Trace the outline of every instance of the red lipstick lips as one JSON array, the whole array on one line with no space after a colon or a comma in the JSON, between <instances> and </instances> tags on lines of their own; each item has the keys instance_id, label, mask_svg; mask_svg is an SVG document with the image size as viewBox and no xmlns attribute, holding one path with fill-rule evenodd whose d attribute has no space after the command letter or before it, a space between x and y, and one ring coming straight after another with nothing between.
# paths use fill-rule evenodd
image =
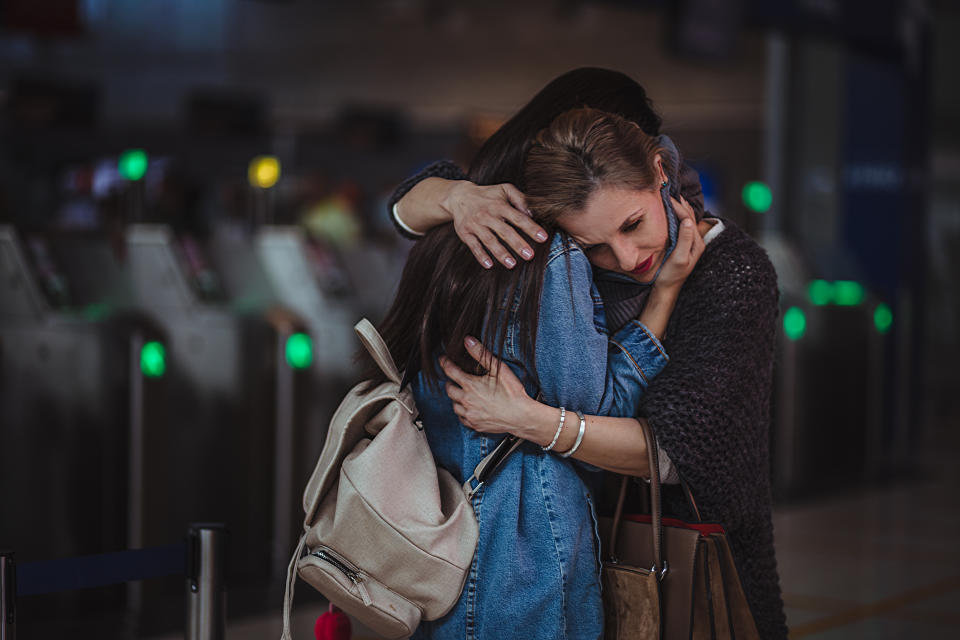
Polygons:
<instances>
[{"instance_id":1,"label":"red lipstick lips","mask_svg":"<svg viewBox=\"0 0 960 640\"><path fill-rule=\"evenodd\" d=\"M630 273L637 274L641 274L647 271L651 266L653 261L653 257L652 255L635 267L635 269Z\"/></svg>"}]
</instances>

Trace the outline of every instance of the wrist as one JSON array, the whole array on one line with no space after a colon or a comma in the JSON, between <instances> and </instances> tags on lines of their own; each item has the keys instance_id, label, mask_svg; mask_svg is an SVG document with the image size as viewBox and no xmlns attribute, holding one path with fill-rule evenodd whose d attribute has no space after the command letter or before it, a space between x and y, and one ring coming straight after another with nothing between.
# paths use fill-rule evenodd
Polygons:
<instances>
[{"instance_id":1,"label":"wrist","mask_svg":"<svg viewBox=\"0 0 960 640\"><path fill-rule=\"evenodd\" d=\"M676 298L684 283L684 280L670 282L658 280L651 289L651 299L668 300Z\"/></svg>"},{"instance_id":2,"label":"wrist","mask_svg":"<svg viewBox=\"0 0 960 640\"><path fill-rule=\"evenodd\" d=\"M465 184L470 182L466 180L455 180L436 178L431 178L436 181L434 186L438 191L438 204L443 213L446 222L454 220L454 213L455 203L459 198L458 194Z\"/></svg>"},{"instance_id":3,"label":"wrist","mask_svg":"<svg viewBox=\"0 0 960 640\"><path fill-rule=\"evenodd\" d=\"M543 447L549 445L556 433L560 418L560 409L539 402L530 398L519 414L523 425L522 433L516 433L519 437Z\"/></svg>"}]
</instances>

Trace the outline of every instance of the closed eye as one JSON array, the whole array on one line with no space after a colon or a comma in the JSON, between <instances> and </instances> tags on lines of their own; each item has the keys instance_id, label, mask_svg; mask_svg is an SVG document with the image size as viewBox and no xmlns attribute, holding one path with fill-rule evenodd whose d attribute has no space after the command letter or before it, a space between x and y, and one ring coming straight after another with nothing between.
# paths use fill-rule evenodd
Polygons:
<instances>
[{"instance_id":1,"label":"closed eye","mask_svg":"<svg viewBox=\"0 0 960 640\"><path fill-rule=\"evenodd\" d=\"M621 228L623 232L630 232L636 229L643 218L642 217L638 218L633 222Z\"/></svg>"}]
</instances>

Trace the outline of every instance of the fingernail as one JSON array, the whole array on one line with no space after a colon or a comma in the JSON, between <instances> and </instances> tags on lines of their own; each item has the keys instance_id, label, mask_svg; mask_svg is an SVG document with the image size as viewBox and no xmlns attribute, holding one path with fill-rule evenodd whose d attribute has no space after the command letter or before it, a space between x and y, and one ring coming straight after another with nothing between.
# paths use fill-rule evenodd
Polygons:
<instances>
[{"instance_id":1,"label":"fingernail","mask_svg":"<svg viewBox=\"0 0 960 640\"><path fill-rule=\"evenodd\" d=\"M510 268L512 268L516 265L516 261L511 257L507 257L504 261L505 265Z\"/></svg>"},{"instance_id":2,"label":"fingernail","mask_svg":"<svg viewBox=\"0 0 960 640\"><path fill-rule=\"evenodd\" d=\"M484 259L482 262L482 266L487 269L488 269L492 268L493 264L492 260L488 259Z\"/></svg>"},{"instance_id":3,"label":"fingernail","mask_svg":"<svg viewBox=\"0 0 960 640\"><path fill-rule=\"evenodd\" d=\"M465 338L465 342L468 347L472 348L476 346L478 341L474 338L470 336L466 336Z\"/></svg>"},{"instance_id":4,"label":"fingernail","mask_svg":"<svg viewBox=\"0 0 960 640\"><path fill-rule=\"evenodd\" d=\"M532 250L528 248L525 248L521 250L521 254L524 258L528 260L532 258L534 254Z\"/></svg>"},{"instance_id":5,"label":"fingernail","mask_svg":"<svg viewBox=\"0 0 960 640\"><path fill-rule=\"evenodd\" d=\"M684 227L691 227L693 222L688 219L685 219L682 224L683 224Z\"/></svg>"},{"instance_id":6,"label":"fingernail","mask_svg":"<svg viewBox=\"0 0 960 640\"><path fill-rule=\"evenodd\" d=\"M542 242L542 241L546 241L548 236L547 235L544 231L540 231L536 233L536 239Z\"/></svg>"}]
</instances>

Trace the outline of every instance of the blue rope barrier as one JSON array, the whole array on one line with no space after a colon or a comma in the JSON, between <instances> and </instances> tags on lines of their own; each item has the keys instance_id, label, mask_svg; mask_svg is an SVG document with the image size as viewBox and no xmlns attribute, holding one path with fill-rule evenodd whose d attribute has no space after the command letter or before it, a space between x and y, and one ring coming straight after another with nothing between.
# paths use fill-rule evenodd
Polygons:
<instances>
[{"instance_id":1,"label":"blue rope barrier","mask_svg":"<svg viewBox=\"0 0 960 640\"><path fill-rule=\"evenodd\" d=\"M97 587L185 573L186 542L149 548L69 558L39 561L16 565L17 589L18 597Z\"/></svg>"}]
</instances>

